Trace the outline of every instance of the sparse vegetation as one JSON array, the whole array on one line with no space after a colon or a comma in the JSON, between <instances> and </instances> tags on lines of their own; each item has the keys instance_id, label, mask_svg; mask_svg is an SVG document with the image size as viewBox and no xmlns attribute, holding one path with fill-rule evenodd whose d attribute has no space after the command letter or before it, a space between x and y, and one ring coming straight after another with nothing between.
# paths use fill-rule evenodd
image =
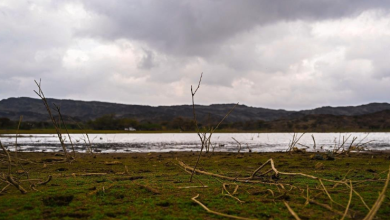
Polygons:
<instances>
[{"instance_id":1,"label":"sparse vegetation","mask_svg":"<svg viewBox=\"0 0 390 220\"><path fill-rule=\"evenodd\" d=\"M231 138L238 144L237 153L214 153L211 136L238 104L233 106L218 123L206 125L198 124L194 97L200 86L202 75L195 91L191 86L193 119L189 120L179 119L172 124L182 131L188 128L194 128L200 139L201 147L199 152L140 153L124 154L117 153L93 155L76 153L72 146L73 157L69 156L62 131L65 130L73 147L68 128L59 106L54 104L58 117L54 117L41 88L41 84L36 82L39 89L37 93L41 98L63 149L63 154L53 153L35 153L17 152L17 134L15 142L15 159L10 154L10 146L5 146L0 142L0 199L0 219L86 219L128 218L133 219L219 219L223 218L246 219L368 219L386 219L390 213L390 193L387 189L390 181L390 152L370 152L354 153L363 149L369 141L359 140L355 137L345 136L335 141L333 150L309 153L305 149L310 147L298 143L303 135L294 134L286 153L252 153L248 146L249 153L241 153L242 147L241 143L233 137ZM134 120L119 119L112 115L107 115L87 124L97 129L116 128L130 125L136 127L142 126ZM85 136L85 141L89 146L89 153L93 150L87 132L82 125L77 124ZM272 128L268 123L258 122L256 126L268 129ZM158 125L147 122L147 130L156 130ZM285 127L292 130L300 125L289 122ZM1 120L2 124L9 126L11 120ZM303 124L302 129L319 127ZM19 119L17 133L22 124L22 118ZM314 135L312 149L317 148ZM309 123L309 119L305 118L302 122ZM28 186L32 191L25 190Z\"/></svg>"},{"instance_id":2,"label":"sparse vegetation","mask_svg":"<svg viewBox=\"0 0 390 220\"><path fill-rule=\"evenodd\" d=\"M317 160L310 159L311 154L261 153L216 153L203 156L197 169L233 178L233 181L207 175L195 174L193 183L188 182L189 174L179 166L177 160L182 161L191 166L195 165L193 152L113 154L101 154L96 158L81 154L76 155L77 159L72 164L47 162L54 157L54 153L21 153L18 157L35 162L24 165L25 169L30 171L30 178L39 179L46 179L48 175L53 175L52 181L45 185L39 186L38 191L32 191L22 196L15 187L8 187L0 196L0 219L45 219L80 218L103 219L107 218L158 219L224 219L208 212L190 199L199 194L197 199L213 211L236 216L259 219L294 219L282 201L286 200L293 211L302 219L341 219L349 200L350 190L344 183L335 187L333 183L323 182L334 202L330 201L318 180L298 176L294 177L282 175L275 179L272 173L263 176L260 180L265 183L257 183L235 182L234 178L244 178L252 175L253 171L272 157L277 170L285 172L297 172L337 181L344 181L349 185L349 180L353 180L353 190L356 190L370 209L375 203L385 184L390 162L390 154L380 153L365 153L353 154L349 157L344 155L337 156L334 161L323 160L323 168L316 169ZM363 219L369 211L359 197L354 193L348 213L353 213L356 219ZM379 219L387 219L390 212L390 192L386 190L383 202L375 216ZM230 193L244 203L221 193L224 183L236 183L239 187L234 194L235 185L226 186ZM7 173L6 163L2 163L0 173ZM277 183L284 184L285 191L279 186L266 183ZM158 195L142 185L157 190ZM111 165L104 164L113 161L121 162ZM202 182L206 187L189 188L191 186L202 186ZM84 175L84 174L100 173L100 175ZM22 174L16 174L16 178L20 178ZM6 183L0 182L2 189ZM124 167L128 166L128 175ZM347 214L346 219L351 219Z\"/></svg>"}]
</instances>

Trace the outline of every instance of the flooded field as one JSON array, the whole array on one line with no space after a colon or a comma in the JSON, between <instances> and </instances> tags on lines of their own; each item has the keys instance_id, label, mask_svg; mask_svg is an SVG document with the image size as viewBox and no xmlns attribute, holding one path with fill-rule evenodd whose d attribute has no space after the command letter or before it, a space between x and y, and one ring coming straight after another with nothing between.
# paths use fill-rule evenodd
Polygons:
<instances>
[{"instance_id":1,"label":"flooded field","mask_svg":"<svg viewBox=\"0 0 390 220\"><path fill-rule=\"evenodd\" d=\"M198 135L194 133L165 133L143 134L136 133L132 134L90 134L89 137L94 151L106 153L113 152L158 152L181 151L198 151L201 147ZM238 145L234 138L241 143L243 153L250 150L253 152L277 152L286 150L293 137L293 133L215 133L211 139L213 151L224 152L232 152L237 151ZM334 148L335 145L339 145L343 140L343 136L347 140L345 145L348 146L351 144L353 137L357 137L353 145L366 143L367 150L390 150L390 133L305 133L296 147L305 148L309 151L325 151ZM19 135L18 140L18 150L26 152L56 152L62 150L57 136L52 134L36 134L34 135ZM71 134L71 138L77 152L85 152L88 141L85 135L81 134ZM12 152L15 148L15 135L0 135L0 139ZM70 146L70 142L68 137L64 135L65 143ZM317 148L313 150L313 140L311 135L314 136Z\"/></svg>"}]
</instances>

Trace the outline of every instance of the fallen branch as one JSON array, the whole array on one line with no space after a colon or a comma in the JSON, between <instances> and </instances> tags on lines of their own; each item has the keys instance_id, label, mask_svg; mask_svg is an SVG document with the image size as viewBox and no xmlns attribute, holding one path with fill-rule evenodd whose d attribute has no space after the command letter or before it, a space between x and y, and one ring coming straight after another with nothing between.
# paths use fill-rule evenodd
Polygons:
<instances>
[{"instance_id":1,"label":"fallen branch","mask_svg":"<svg viewBox=\"0 0 390 220\"><path fill-rule=\"evenodd\" d=\"M0 192L1 195L5 190L7 188L12 184L8 183Z\"/></svg>"},{"instance_id":2,"label":"fallen branch","mask_svg":"<svg viewBox=\"0 0 390 220\"><path fill-rule=\"evenodd\" d=\"M389 183L390 177L390 168L389 166L389 171L387 177L384 187L378 198L372 207L370 211L364 219L365 220L372 220L379 209L385 197L385 194Z\"/></svg>"},{"instance_id":3,"label":"fallen branch","mask_svg":"<svg viewBox=\"0 0 390 220\"><path fill-rule=\"evenodd\" d=\"M255 219L241 217L230 215L218 212L211 210L203 204L200 201L196 200L199 196L199 194L195 196L196 197L191 198L191 200L198 204L204 209L208 212L216 215L225 217L230 218L244 220L253 220Z\"/></svg>"},{"instance_id":4,"label":"fallen branch","mask_svg":"<svg viewBox=\"0 0 390 220\"><path fill-rule=\"evenodd\" d=\"M200 169L195 169L185 164L181 161L178 161L179 165L193 172L194 172L211 176L232 181L242 182L249 183L261 183L271 185L282 185L278 183L266 182L262 181L252 180L249 178L243 178L229 177L221 175L208 172L199 170Z\"/></svg>"},{"instance_id":5,"label":"fallen branch","mask_svg":"<svg viewBox=\"0 0 390 220\"><path fill-rule=\"evenodd\" d=\"M27 192L22 186L13 179L12 175L8 175L7 177L7 181L16 187L22 194L26 194Z\"/></svg>"},{"instance_id":6,"label":"fallen branch","mask_svg":"<svg viewBox=\"0 0 390 220\"><path fill-rule=\"evenodd\" d=\"M108 174L106 173L87 173L83 174L74 174L77 176L103 176Z\"/></svg>"},{"instance_id":7,"label":"fallen branch","mask_svg":"<svg viewBox=\"0 0 390 220\"><path fill-rule=\"evenodd\" d=\"M234 183L233 185L235 185L235 189L234 189L233 193L231 193L227 190L226 186L228 186L231 184L223 183L222 187L223 185L222 195L228 196L236 200L242 204L242 203L246 203L243 201L242 201L236 197L232 195L236 194L238 189L239 185L238 185ZM226 193L223 192L225 191Z\"/></svg>"},{"instance_id":8,"label":"fallen branch","mask_svg":"<svg viewBox=\"0 0 390 220\"><path fill-rule=\"evenodd\" d=\"M139 183L135 184L141 188L145 189L150 192L154 194L160 194L160 191L151 187L147 185L137 184Z\"/></svg>"},{"instance_id":9,"label":"fallen branch","mask_svg":"<svg viewBox=\"0 0 390 220\"><path fill-rule=\"evenodd\" d=\"M39 185L45 185L49 182L51 181L52 177L50 174L48 178L46 181L37 183Z\"/></svg>"},{"instance_id":10,"label":"fallen branch","mask_svg":"<svg viewBox=\"0 0 390 220\"><path fill-rule=\"evenodd\" d=\"M344 219L346 216L348 212L349 207L351 203L353 192L353 188L351 180L350 183L350 195L348 203L343 216L341 219L341 220L345 220Z\"/></svg>"},{"instance_id":11,"label":"fallen branch","mask_svg":"<svg viewBox=\"0 0 390 220\"><path fill-rule=\"evenodd\" d=\"M328 205L326 204L321 203L311 199L309 199L309 202L313 204L315 204L329 210L329 211L333 211L332 212L341 216L345 215L344 214L344 213L334 209ZM351 215L348 217L352 217Z\"/></svg>"},{"instance_id":12,"label":"fallen branch","mask_svg":"<svg viewBox=\"0 0 390 220\"><path fill-rule=\"evenodd\" d=\"M286 201L283 200L284 205L285 205L292 216L297 220L301 220L297 214L293 211Z\"/></svg>"},{"instance_id":13,"label":"fallen branch","mask_svg":"<svg viewBox=\"0 0 390 220\"><path fill-rule=\"evenodd\" d=\"M206 185L202 186L189 186L179 187L177 188L182 189L197 188L208 188L208 186Z\"/></svg>"}]
</instances>

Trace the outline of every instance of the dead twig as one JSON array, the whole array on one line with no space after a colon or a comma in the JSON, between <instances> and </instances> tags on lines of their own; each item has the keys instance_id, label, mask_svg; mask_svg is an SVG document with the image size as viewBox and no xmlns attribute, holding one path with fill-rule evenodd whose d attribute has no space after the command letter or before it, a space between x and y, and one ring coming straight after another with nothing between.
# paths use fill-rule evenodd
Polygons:
<instances>
[{"instance_id":1,"label":"dead twig","mask_svg":"<svg viewBox=\"0 0 390 220\"><path fill-rule=\"evenodd\" d=\"M19 132L21 121L22 123L23 116L20 116L18 125L15 140L15 157L16 165L18 165L18 158L17 151L18 153L17 147L17 143Z\"/></svg>"},{"instance_id":2,"label":"dead twig","mask_svg":"<svg viewBox=\"0 0 390 220\"><path fill-rule=\"evenodd\" d=\"M64 140L62 136L62 133L60 129L60 125L58 121L56 120L52 114L52 113L46 98L41 88L41 81L40 79L39 84L35 79L34 81L38 88L38 92L34 90L35 93L41 98L46 109L48 113L53 125L55 129L60 142L63 149L64 153L65 160L69 160L67 150L65 145Z\"/></svg>"},{"instance_id":3,"label":"dead twig","mask_svg":"<svg viewBox=\"0 0 390 220\"><path fill-rule=\"evenodd\" d=\"M158 190L147 185L144 185L136 183L137 187L138 185L139 187L144 189L156 195L156 194L160 194L161 192Z\"/></svg>"},{"instance_id":4,"label":"dead twig","mask_svg":"<svg viewBox=\"0 0 390 220\"><path fill-rule=\"evenodd\" d=\"M240 153L241 147L241 143L238 141L233 137L231 138L238 144L239 148L238 149L238 153Z\"/></svg>"},{"instance_id":5,"label":"dead twig","mask_svg":"<svg viewBox=\"0 0 390 220\"><path fill-rule=\"evenodd\" d=\"M60 107L58 107L54 102L53 104L55 107L60 118L61 122L64 127L68 137L71 144L73 155L74 158L76 158L76 155L73 143L70 135L66 125L63 119L60 109Z\"/></svg>"},{"instance_id":6,"label":"dead twig","mask_svg":"<svg viewBox=\"0 0 390 220\"><path fill-rule=\"evenodd\" d=\"M190 186L178 187L176 188L182 189L197 188L208 188L208 186L206 185L202 185L204 186Z\"/></svg>"},{"instance_id":7,"label":"dead twig","mask_svg":"<svg viewBox=\"0 0 390 220\"><path fill-rule=\"evenodd\" d=\"M51 181L52 180L52 176L50 175L49 175L47 180L46 181L37 183L39 185L45 185Z\"/></svg>"},{"instance_id":8,"label":"dead twig","mask_svg":"<svg viewBox=\"0 0 390 220\"><path fill-rule=\"evenodd\" d=\"M343 216L342 216L341 220L345 220L344 219L346 216L348 212L348 210L350 206L352 198L353 192L353 186L351 180L350 182L350 195L348 203Z\"/></svg>"},{"instance_id":9,"label":"dead twig","mask_svg":"<svg viewBox=\"0 0 390 220\"><path fill-rule=\"evenodd\" d=\"M77 176L103 176L108 174L106 173L87 173L83 174L74 174Z\"/></svg>"},{"instance_id":10,"label":"dead twig","mask_svg":"<svg viewBox=\"0 0 390 220\"><path fill-rule=\"evenodd\" d=\"M376 201L372 207L370 211L366 216L364 219L365 220L372 220L375 216L381 205L385 197L385 194L389 183L390 177L390 168L389 166L389 171L387 177L384 187L382 191L378 197Z\"/></svg>"},{"instance_id":11,"label":"dead twig","mask_svg":"<svg viewBox=\"0 0 390 220\"><path fill-rule=\"evenodd\" d=\"M204 209L208 212L216 215L225 217L230 218L244 220L253 220L255 219L241 217L230 215L218 212L211 210L202 203L196 199L200 196L199 195L198 193L195 197L191 198L191 200L198 204Z\"/></svg>"},{"instance_id":12,"label":"dead twig","mask_svg":"<svg viewBox=\"0 0 390 220\"><path fill-rule=\"evenodd\" d=\"M232 195L236 194L238 189L239 185L234 183L232 184L223 183L222 195L228 196L236 200L242 204L242 203L246 203L245 202L241 200L234 196ZM229 186L230 185L235 185L235 187L233 193L230 193L227 188L227 186ZM226 193L223 192L225 191Z\"/></svg>"},{"instance_id":13,"label":"dead twig","mask_svg":"<svg viewBox=\"0 0 390 220\"><path fill-rule=\"evenodd\" d=\"M283 200L284 205L285 205L290 213L296 220L300 220L299 216L296 214L288 204L287 202Z\"/></svg>"},{"instance_id":14,"label":"dead twig","mask_svg":"<svg viewBox=\"0 0 390 220\"><path fill-rule=\"evenodd\" d=\"M309 202L313 204L315 204L329 210L329 211L333 211L332 212L341 216L342 216L345 214L339 211L334 209L328 205L327 204L323 204L312 199L309 199ZM350 214L349 217L352 217Z\"/></svg>"},{"instance_id":15,"label":"dead twig","mask_svg":"<svg viewBox=\"0 0 390 220\"><path fill-rule=\"evenodd\" d=\"M200 87L201 82L202 80L203 74L202 72L197 87L194 92L192 84L191 86L192 108L193 112L193 116L195 124L195 126L197 134L200 139L201 143L201 149L197 158L197 160L194 168L195 168L191 174L190 178L190 182L192 182L192 180L195 170L199 163L200 157L202 153L204 148L206 148L208 153L211 143L211 139L212 135L214 132L220 125L230 114L238 104L234 105L231 109L222 119L217 125L215 128L211 127L204 132L202 133L198 125L197 116L196 118L195 103L194 98L196 94L196 93Z\"/></svg>"}]
</instances>

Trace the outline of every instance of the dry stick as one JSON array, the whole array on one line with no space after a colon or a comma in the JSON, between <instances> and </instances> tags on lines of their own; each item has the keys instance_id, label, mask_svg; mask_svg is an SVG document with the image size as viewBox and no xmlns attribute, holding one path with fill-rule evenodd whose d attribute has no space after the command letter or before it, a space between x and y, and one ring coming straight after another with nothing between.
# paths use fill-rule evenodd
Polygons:
<instances>
[{"instance_id":1,"label":"dry stick","mask_svg":"<svg viewBox=\"0 0 390 220\"><path fill-rule=\"evenodd\" d=\"M46 181L37 183L39 185L45 185L49 182L51 181L52 177L53 176L49 175L47 180Z\"/></svg>"},{"instance_id":2,"label":"dry stick","mask_svg":"<svg viewBox=\"0 0 390 220\"><path fill-rule=\"evenodd\" d=\"M208 188L208 186L206 185L202 185L204 186L190 186L178 187L176 188L182 189L197 188Z\"/></svg>"},{"instance_id":3,"label":"dry stick","mask_svg":"<svg viewBox=\"0 0 390 220\"><path fill-rule=\"evenodd\" d=\"M370 133L367 133L367 135L365 137L361 139L359 143L358 142L356 146L358 146L368 137ZM371 142L370 140L369 142ZM364 145L364 144L363 143L363 145Z\"/></svg>"},{"instance_id":4,"label":"dry stick","mask_svg":"<svg viewBox=\"0 0 390 220\"><path fill-rule=\"evenodd\" d=\"M210 133L207 139L206 138L206 133L202 134L204 135L203 140L200 134L198 133L199 138L200 137L202 145L201 150L198 156L197 161L194 168L196 168L199 162L201 154L204 148L204 143L210 143L211 137L213 133L228 116L235 108L238 104L239 103L235 104L219 123L218 123L216 127L210 130ZM195 171L193 171L190 178L190 182L192 182L192 178L193 176ZM193 104L193 109L194 107L194 102ZM197 129L199 129L198 127ZM196 131L198 132L200 131ZM191 89L192 91L192 88ZM195 120L196 122L196 119Z\"/></svg>"},{"instance_id":5,"label":"dry stick","mask_svg":"<svg viewBox=\"0 0 390 220\"><path fill-rule=\"evenodd\" d=\"M351 148L353 144L357 139L357 137L353 137L353 139L347 151L348 155L350 153L351 149ZM344 152L344 149L343 150Z\"/></svg>"},{"instance_id":6,"label":"dry stick","mask_svg":"<svg viewBox=\"0 0 390 220\"><path fill-rule=\"evenodd\" d=\"M371 140L366 142L365 142L361 144L360 143L355 146L358 147L363 146L367 144L375 141L376 140Z\"/></svg>"},{"instance_id":7,"label":"dry stick","mask_svg":"<svg viewBox=\"0 0 390 220\"><path fill-rule=\"evenodd\" d=\"M294 212L285 200L283 200L283 202L292 216L297 220L300 220L299 216Z\"/></svg>"},{"instance_id":8,"label":"dry stick","mask_svg":"<svg viewBox=\"0 0 390 220\"><path fill-rule=\"evenodd\" d=\"M11 175L11 165L12 161L10 156L9 153L2 144L0 140L0 146L5 153L8 159L8 175Z\"/></svg>"},{"instance_id":9,"label":"dry stick","mask_svg":"<svg viewBox=\"0 0 390 220\"><path fill-rule=\"evenodd\" d=\"M17 147L17 143L19 132L20 127L23 117L24 116L20 116L18 125L16 134L15 145L15 162L17 167L18 165L19 160L23 160L21 159L19 159L17 155L18 150ZM27 177L27 179L29 179L29 175L28 172L25 172L25 173ZM25 170L22 164L19 164L23 170ZM30 184L32 184L31 181Z\"/></svg>"},{"instance_id":10,"label":"dry stick","mask_svg":"<svg viewBox=\"0 0 390 220\"><path fill-rule=\"evenodd\" d=\"M294 173L282 172L277 170L274 165L273 159L271 158L262 165L257 169L255 171L250 178L254 178L252 177L262 168L268 163L270 163L272 169L275 173L276 176L280 175L279 174L283 175L300 176L301 176L313 179L318 180L319 178L315 176L302 173ZM322 180L329 182L338 183L344 183L343 181L339 181L335 180L327 179L322 178ZM360 182L362 181L352 181L355 182ZM368 181L369 180L366 180L362 182Z\"/></svg>"},{"instance_id":11,"label":"dry stick","mask_svg":"<svg viewBox=\"0 0 390 220\"><path fill-rule=\"evenodd\" d=\"M89 148L89 150L88 148L89 153L93 154L92 149L92 145L90 141L90 139L88 135L88 134L84 128L85 127L82 127L78 122L77 124L80 129L82 129L86 136L89 144L88 146L85 140L85 139L84 137L84 141Z\"/></svg>"},{"instance_id":12,"label":"dry stick","mask_svg":"<svg viewBox=\"0 0 390 220\"><path fill-rule=\"evenodd\" d=\"M309 203L309 187L307 184L307 191L306 189L307 192L306 201L304 205L305 206L307 206Z\"/></svg>"},{"instance_id":13,"label":"dry stick","mask_svg":"<svg viewBox=\"0 0 390 220\"><path fill-rule=\"evenodd\" d=\"M24 188L13 179L11 172L11 164L12 162L11 157L9 153L2 144L0 140L0 146L7 156L8 160L8 174L6 178L7 181L11 184L15 186L22 194L26 194L27 192Z\"/></svg>"},{"instance_id":14,"label":"dry stick","mask_svg":"<svg viewBox=\"0 0 390 220\"><path fill-rule=\"evenodd\" d=\"M334 149L335 154L337 152L338 152L342 147L344 151L344 146L345 144L351 136L350 134L345 140L344 135L343 137L343 141L341 145L339 144L338 148L336 149L338 150ZM340 142L340 138L339 136L339 140Z\"/></svg>"},{"instance_id":15,"label":"dry stick","mask_svg":"<svg viewBox=\"0 0 390 220\"><path fill-rule=\"evenodd\" d=\"M240 153L241 147L241 143L238 141L233 137L232 138L236 143L237 141L238 147L239 145L238 153Z\"/></svg>"},{"instance_id":16,"label":"dry stick","mask_svg":"<svg viewBox=\"0 0 390 220\"><path fill-rule=\"evenodd\" d=\"M315 139L313 133L311 136L312 138L314 143L313 148L314 149L316 149L316 144Z\"/></svg>"},{"instance_id":17,"label":"dry stick","mask_svg":"<svg viewBox=\"0 0 390 220\"><path fill-rule=\"evenodd\" d=\"M371 211L371 210L365 202L361 195L354 189L351 189L360 199L366 208L370 211ZM352 185L351 186L346 183L345 184L346 186L350 188L353 188L351 187ZM352 183L351 179L350 182Z\"/></svg>"},{"instance_id":18,"label":"dry stick","mask_svg":"<svg viewBox=\"0 0 390 220\"><path fill-rule=\"evenodd\" d=\"M236 192L237 194L237 192L239 185L238 185L234 183L235 184L232 184L236 186L233 192L234 193L230 193L227 189L226 186L230 185L231 184L223 183L222 187L223 185L222 195L228 196L238 201L241 203L241 204L246 202L242 201L241 200L234 196L233 196ZM225 190L226 194L224 192Z\"/></svg>"},{"instance_id":19,"label":"dry stick","mask_svg":"<svg viewBox=\"0 0 390 220\"><path fill-rule=\"evenodd\" d=\"M379 209L385 197L385 194L389 183L390 177L390 168L389 166L389 171L387 177L384 187L378 198L372 207L370 211L367 215L363 220L372 220Z\"/></svg>"},{"instance_id":20,"label":"dry stick","mask_svg":"<svg viewBox=\"0 0 390 220\"><path fill-rule=\"evenodd\" d=\"M7 177L7 181L16 187L22 194L26 194L27 192L24 188L13 179L12 175L8 175Z\"/></svg>"},{"instance_id":21,"label":"dry stick","mask_svg":"<svg viewBox=\"0 0 390 220\"><path fill-rule=\"evenodd\" d=\"M74 174L77 176L103 176L108 174L106 173L87 173L83 174Z\"/></svg>"},{"instance_id":22,"label":"dry stick","mask_svg":"<svg viewBox=\"0 0 390 220\"><path fill-rule=\"evenodd\" d=\"M353 191L360 199L366 208L370 211L371 211L371 210L365 202L361 195L354 189L353 190Z\"/></svg>"},{"instance_id":23,"label":"dry stick","mask_svg":"<svg viewBox=\"0 0 390 220\"><path fill-rule=\"evenodd\" d=\"M18 125L16 134L15 147L15 157L16 165L18 165L18 161L17 150L17 142L19 131L20 125L23 118L23 116L20 116L19 122Z\"/></svg>"},{"instance_id":24,"label":"dry stick","mask_svg":"<svg viewBox=\"0 0 390 220\"><path fill-rule=\"evenodd\" d=\"M53 104L55 107L59 115L61 121L63 125L68 136L69 140L70 141L73 153L73 157L75 158L76 156L74 146L70 135L66 125L64 121L59 107L54 103Z\"/></svg>"},{"instance_id":25,"label":"dry stick","mask_svg":"<svg viewBox=\"0 0 390 220\"><path fill-rule=\"evenodd\" d=\"M147 185L143 185L141 184L135 183L135 185L139 186L139 187L144 189L154 194L160 194L160 191Z\"/></svg>"},{"instance_id":26,"label":"dry stick","mask_svg":"<svg viewBox=\"0 0 390 220\"><path fill-rule=\"evenodd\" d=\"M206 138L206 131L203 135L203 138L202 138L198 124L196 116L195 105L194 99L195 95L198 90L200 86L203 75L203 73L202 72L197 87L194 92L193 89L192 84L191 87L192 105L193 111L193 115L196 127L196 131L201 141L201 149L198 156L193 172L191 174L190 178L190 182L192 182L192 179L195 172L195 170L199 162L200 158L201 155L205 146L205 144L210 143L211 137L213 133L225 119L233 110L238 104L238 103L230 110L218 124L215 128L211 128L210 130L210 134L208 138Z\"/></svg>"},{"instance_id":27,"label":"dry stick","mask_svg":"<svg viewBox=\"0 0 390 220\"><path fill-rule=\"evenodd\" d=\"M345 181L347 176L352 170L350 168L347 173L346 173L341 181ZM339 185L339 183L337 183L331 188L333 189Z\"/></svg>"},{"instance_id":28,"label":"dry stick","mask_svg":"<svg viewBox=\"0 0 390 220\"><path fill-rule=\"evenodd\" d=\"M328 205L320 203L314 200L310 199L309 198L309 202L315 204L331 211L339 215L343 216L345 214L339 211L334 209Z\"/></svg>"},{"instance_id":29,"label":"dry stick","mask_svg":"<svg viewBox=\"0 0 390 220\"><path fill-rule=\"evenodd\" d=\"M270 189L265 190L269 192L272 194L272 197L276 197L275 196L274 192Z\"/></svg>"},{"instance_id":30,"label":"dry stick","mask_svg":"<svg viewBox=\"0 0 390 220\"><path fill-rule=\"evenodd\" d=\"M42 100L52 122L55 128L57 135L59 139L64 152L65 159L67 160L68 158L67 151L66 147L62 138L62 134L60 130L60 127L58 123L53 116L44 94L41 88L41 80L39 83L35 80L34 80L38 88L38 92L34 91Z\"/></svg>"},{"instance_id":31,"label":"dry stick","mask_svg":"<svg viewBox=\"0 0 390 220\"><path fill-rule=\"evenodd\" d=\"M185 164L181 161L178 161L179 165L185 168L186 169L191 170L193 173L194 171L197 173L203 174L228 180L233 181L249 183L261 183L271 185L277 185L281 186L283 184L277 183L266 182L260 181L252 180L249 178L241 178L229 177L221 175L208 172L199 170L200 169L195 169Z\"/></svg>"},{"instance_id":32,"label":"dry stick","mask_svg":"<svg viewBox=\"0 0 390 220\"><path fill-rule=\"evenodd\" d=\"M318 179L320 183L323 188L323 189L327 195L331 202L331 207L333 204L333 203L338 205L342 207L345 207L339 203L335 202L332 198L330 194L328 192L326 188L321 179Z\"/></svg>"},{"instance_id":33,"label":"dry stick","mask_svg":"<svg viewBox=\"0 0 390 220\"><path fill-rule=\"evenodd\" d=\"M352 199L353 191L353 186L351 180L350 182L350 190L351 188L350 193L350 195L348 203L343 216L341 219L341 220L345 220L344 219L346 216L348 212L349 207Z\"/></svg>"},{"instance_id":34,"label":"dry stick","mask_svg":"<svg viewBox=\"0 0 390 220\"><path fill-rule=\"evenodd\" d=\"M293 138L289 147L287 151L288 152L292 153L291 152L292 150L302 137L305 133L302 133L300 137L299 135L299 137L297 140L297 135L295 132L293 135Z\"/></svg>"},{"instance_id":35,"label":"dry stick","mask_svg":"<svg viewBox=\"0 0 390 220\"><path fill-rule=\"evenodd\" d=\"M284 187L282 184L278 183L274 183L259 181L254 181L252 177L241 178L237 178L229 177L221 175L195 169L185 164L181 161L178 161L179 165L185 168L194 172L194 170L198 173L212 176L233 181L243 182L250 183L262 183L272 185L276 185L281 186L283 189ZM267 163L271 163L271 166L276 176L280 174L284 175L299 176L307 177L313 179L318 180L319 178L314 176L302 173L293 173L281 172L277 170L274 166L273 160L269 159L265 164L261 165L261 167L263 166ZM328 179L321 179L328 182L338 183L342 183L343 184L345 182ZM367 180L363 181L351 181L354 182L370 182ZM255 175L258 170L260 169L258 169L251 175ZM375 182L379 181L381 180L375 180Z\"/></svg>"},{"instance_id":36,"label":"dry stick","mask_svg":"<svg viewBox=\"0 0 390 220\"><path fill-rule=\"evenodd\" d=\"M0 192L0 194L4 192L4 190L10 186L12 184L7 182L7 184Z\"/></svg>"},{"instance_id":37,"label":"dry stick","mask_svg":"<svg viewBox=\"0 0 390 220\"><path fill-rule=\"evenodd\" d=\"M318 179L320 183L323 188L323 189L328 197L331 201L331 202L335 202L334 201L328 192L321 179Z\"/></svg>"},{"instance_id":38,"label":"dry stick","mask_svg":"<svg viewBox=\"0 0 390 220\"><path fill-rule=\"evenodd\" d=\"M231 218L243 220L255 220L253 219L247 218L235 216L230 215L218 212L211 210L203 204L200 201L196 200L199 196L199 195L198 193L195 197L191 198L191 200L198 204L204 209L208 212L213 214L229 218Z\"/></svg>"}]
</instances>

